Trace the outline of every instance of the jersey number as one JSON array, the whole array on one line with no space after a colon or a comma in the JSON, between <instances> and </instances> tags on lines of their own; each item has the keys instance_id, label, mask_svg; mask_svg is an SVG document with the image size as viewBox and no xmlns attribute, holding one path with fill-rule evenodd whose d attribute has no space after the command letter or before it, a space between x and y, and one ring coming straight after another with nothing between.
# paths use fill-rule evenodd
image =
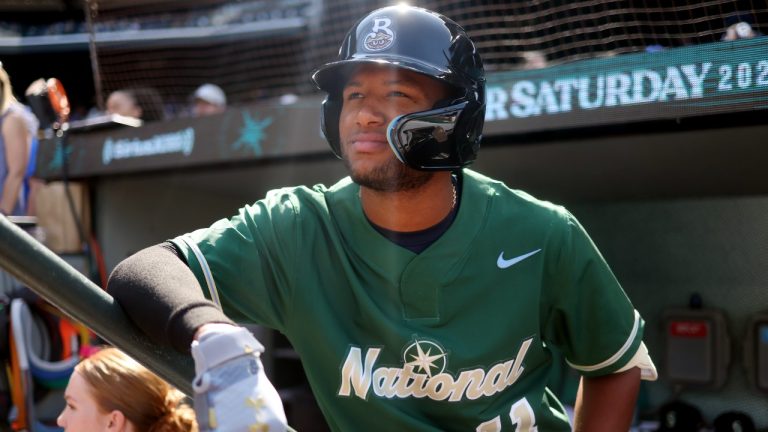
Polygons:
<instances>
[{"instance_id":1,"label":"jersey number","mask_svg":"<svg viewBox=\"0 0 768 432\"><path fill-rule=\"evenodd\" d=\"M512 405L509 412L509 416L512 423L516 427L515 432L538 432L535 422L535 416L531 407L526 398L523 398ZM500 432L502 429L501 416L496 417L479 425L476 429L476 432Z\"/></svg>"}]
</instances>

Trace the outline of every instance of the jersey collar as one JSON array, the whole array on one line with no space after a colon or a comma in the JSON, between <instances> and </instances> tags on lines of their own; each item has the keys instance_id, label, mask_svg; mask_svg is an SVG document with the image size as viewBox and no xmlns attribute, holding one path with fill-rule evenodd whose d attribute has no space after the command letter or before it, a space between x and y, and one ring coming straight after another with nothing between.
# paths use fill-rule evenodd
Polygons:
<instances>
[{"instance_id":1,"label":"jersey collar","mask_svg":"<svg viewBox=\"0 0 768 432\"><path fill-rule=\"evenodd\" d=\"M439 239L418 255L390 241L372 227L364 215L359 196L359 185L346 178L330 188L325 196L336 228L349 250L355 255L354 260L363 263L373 278L380 278L401 289L400 296L404 306L404 319L435 319L439 317L439 293L441 288L451 283L469 261L472 251L472 245L484 226L490 207L492 191L482 180L482 176L465 168L459 175L463 175L460 207L453 224Z\"/></svg>"}]
</instances>

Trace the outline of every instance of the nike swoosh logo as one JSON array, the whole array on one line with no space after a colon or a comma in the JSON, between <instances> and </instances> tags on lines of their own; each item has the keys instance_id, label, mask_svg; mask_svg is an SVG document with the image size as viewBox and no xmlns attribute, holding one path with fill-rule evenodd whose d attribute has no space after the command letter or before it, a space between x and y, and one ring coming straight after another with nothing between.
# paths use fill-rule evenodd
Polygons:
<instances>
[{"instance_id":1,"label":"nike swoosh logo","mask_svg":"<svg viewBox=\"0 0 768 432\"><path fill-rule=\"evenodd\" d=\"M541 251L541 249L537 249L528 253L506 260L503 258L504 252L502 251L499 256L497 260L497 266L501 269L505 269L520 262Z\"/></svg>"}]
</instances>

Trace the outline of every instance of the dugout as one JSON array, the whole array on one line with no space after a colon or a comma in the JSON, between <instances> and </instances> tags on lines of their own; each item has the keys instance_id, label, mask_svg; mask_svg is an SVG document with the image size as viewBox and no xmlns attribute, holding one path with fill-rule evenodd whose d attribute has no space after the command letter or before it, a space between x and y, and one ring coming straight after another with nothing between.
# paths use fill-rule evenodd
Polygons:
<instances>
[{"instance_id":1,"label":"dugout","mask_svg":"<svg viewBox=\"0 0 768 432\"><path fill-rule=\"evenodd\" d=\"M754 387L744 367L743 341L750 317L768 308L768 248L768 172L765 165L768 160L768 84L766 80L768 49L764 38L679 49L665 53L646 53L586 61L537 70L489 75L487 124L484 145L473 168L541 198L565 204L586 227L647 323L645 340L659 368L661 380L645 384L645 408L650 412L676 397L698 406L710 424L719 413L736 410L748 413L760 428L768 427L764 393ZM70 180L84 181L90 188L93 223L109 270L131 253L162 240L210 223L263 196L267 190L285 185L331 183L346 174L341 163L332 157L319 133L319 97L304 97L286 106L277 100L235 107L217 116L152 123L139 128L115 127L70 133L66 141L52 139L43 144L38 161L40 175L49 180L61 179L65 171ZM686 307L692 293L698 293L706 306L721 309L727 319L731 359L722 388L673 387L664 377L662 316L668 307ZM302 383L289 369L296 358L277 341L272 352L273 374L285 373L276 384L290 387ZM731 87L723 86L728 69L731 73ZM752 70L748 85L744 74Z\"/></svg>"},{"instance_id":2,"label":"dugout","mask_svg":"<svg viewBox=\"0 0 768 432\"><path fill-rule=\"evenodd\" d=\"M766 10L755 2L722 0L659 5L652 2L572 1L542 5L532 2L420 1L410 2L446 13L465 26L478 44L489 71L487 126L483 148L473 168L543 199L565 204L584 224L647 322L645 339L661 373L660 381L646 385L645 407L653 413L675 396L699 407L710 425L719 413L735 409L750 414L760 429L768 429L765 392L754 388L743 366L742 342L754 315L768 310L768 227L768 137L768 45L765 37L717 43L726 27L748 10L755 29L766 31ZM285 185L331 183L346 174L342 165L331 156L318 131L319 102L307 79L312 68L332 58L344 32L356 17L385 2L352 0L261 1L193 0L182 2L107 0L76 1L40 0L33 6L49 12L44 18L29 2L10 1L0 7L8 13L26 9L27 29L3 24L0 47L5 65L13 77L57 76L71 89L71 100L85 104L92 98L90 71L101 71L93 80L106 94L115 89L148 84L160 89L167 103L177 110L202 80L217 80L235 105L219 116L145 124L141 128L89 126L69 133L66 141L51 139L42 143L37 174L51 182L65 177L87 187L82 207L103 250L107 271L133 251L208 224L263 196L267 190ZM664 376L663 320L666 309L685 307L695 291L709 307L721 308L729 328L731 361L722 388L675 388ZM301 386L294 354L277 339L269 349L278 388ZM555 66L524 71L520 51L543 54ZM88 35L80 3L91 5L95 31ZM277 97L288 92L300 94L297 102L283 106ZM92 54L100 66L88 63L89 35L95 41ZM55 27L73 27L73 32L58 35ZM196 22L194 27L177 27L179 22ZM248 13L254 18L230 23ZM60 24L63 9L69 21Z\"/></svg>"}]
</instances>

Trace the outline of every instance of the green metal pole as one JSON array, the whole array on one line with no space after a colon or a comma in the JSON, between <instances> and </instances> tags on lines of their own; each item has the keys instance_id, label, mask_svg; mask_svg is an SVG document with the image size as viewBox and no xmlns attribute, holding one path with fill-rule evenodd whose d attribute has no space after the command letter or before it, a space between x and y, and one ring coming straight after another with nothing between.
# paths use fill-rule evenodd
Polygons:
<instances>
[{"instance_id":1,"label":"green metal pole","mask_svg":"<svg viewBox=\"0 0 768 432\"><path fill-rule=\"evenodd\" d=\"M121 308L111 296L27 233L0 214L0 266L43 298L58 308L71 318L85 325L111 344L119 348L188 395L192 395L191 383L194 375L194 366L191 358L168 348L159 346L153 343L128 319Z\"/></svg>"}]
</instances>

